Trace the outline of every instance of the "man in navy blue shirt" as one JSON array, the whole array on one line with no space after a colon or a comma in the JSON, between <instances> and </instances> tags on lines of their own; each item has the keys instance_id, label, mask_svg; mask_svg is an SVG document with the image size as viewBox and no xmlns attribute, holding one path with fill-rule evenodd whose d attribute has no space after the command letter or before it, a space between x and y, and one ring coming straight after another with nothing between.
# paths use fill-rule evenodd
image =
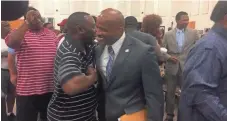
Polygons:
<instances>
[{"instance_id":1,"label":"man in navy blue shirt","mask_svg":"<svg viewBox=\"0 0 227 121\"><path fill-rule=\"evenodd\" d=\"M215 22L214 26L212 28L201 40L197 42L196 46L192 49L188 56L183 73L184 77L184 81L183 81L181 97L179 106L178 121L227 121L227 1L218 1L213 11L211 16L211 20Z\"/></svg>"}]
</instances>

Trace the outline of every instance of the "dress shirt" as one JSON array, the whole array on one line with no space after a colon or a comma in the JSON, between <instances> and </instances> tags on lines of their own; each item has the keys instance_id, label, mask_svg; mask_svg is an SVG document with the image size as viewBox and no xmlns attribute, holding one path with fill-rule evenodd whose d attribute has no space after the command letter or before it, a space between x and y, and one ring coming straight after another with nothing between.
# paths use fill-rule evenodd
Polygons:
<instances>
[{"instance_id":1,"label":"dress shirt","mask_svg":"<svg viewBox=\"0 0 227 121\"><path fill-rule=\"evenodd\" d=\"M178 47L179 52L181 52L184 44L185 34L184 35L184 30L185 29L181 30L177 28L176 29L176 40Z\"/></svg>"},{"instance_id":2,"label":"dress shirt","mask_svg":"<svg viewBox=\"0 0 227 121\"><path fill-rule=\"evenodd\" d=\"M101 56L101 68L104 75L106 76L106 67L109 59L108 46L105 46L104 50ZM114 59L115 60L117 56L124 41L125 37L125 33L124 32L120 39L115 42L112 46L112 47L114 51L115 56Z\"/></svg>"},{"instance_id":3,"label":"dress shirt","mask_svg":"<svg viewBox=\"0 0 227 121\"><path fill-rule=\"evenodd\" d=\"M184 79L182 89L180 102L179 106L178 121L227 121L227 61L227 29L225 29L219 25L215 25L208 34L204 36L201 40L197 42L194 48L190 52L186 61L183 76L184 74Z\"/></svg>"}]
</instances>

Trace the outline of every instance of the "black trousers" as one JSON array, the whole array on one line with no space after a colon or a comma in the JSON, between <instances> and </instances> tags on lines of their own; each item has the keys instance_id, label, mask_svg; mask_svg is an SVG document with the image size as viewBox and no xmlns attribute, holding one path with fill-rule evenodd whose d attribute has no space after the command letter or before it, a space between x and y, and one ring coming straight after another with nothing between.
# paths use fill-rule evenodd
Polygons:
<instances>
[{"instance_id":1,"label":"black trousers","mask_svg":"<svg viewBox=\"0 0 227 121\"><path fill-rule=\"evenodd\" d=\"M40 116L40 120L43 121L47 121L47 107L52 95L52 93L45 93L47 94L37 95L25 96L21 96L17 95L16 97L17 105L17 117L16 115L17 121L37 121L38 117L38 113Z\"/></svg>"},{"instance_id":2,"label":"black trousers","mask_svg":"<svg viewBox=\"0 0 227 121\"><path fill-rule=\"evenodd\" d=\"M5 97L1 97L1 121L8 121L8 118L6 112L6 108Z\"/></svg>"},{"instance_id":3,"label":"black trousers","mask_svg":"<svg viewBox=\"0 0 227 121\"><path fill-rule=\"evenodd\" d=\"M6 100L6 95L8 92L8 85L10 80L9 73L8 69L1 69L1 92L2 90L1 95L1 120L4 121L8 121L7 113L6 112L6 103L5 98Z\"/></svg>"}]
</instances>

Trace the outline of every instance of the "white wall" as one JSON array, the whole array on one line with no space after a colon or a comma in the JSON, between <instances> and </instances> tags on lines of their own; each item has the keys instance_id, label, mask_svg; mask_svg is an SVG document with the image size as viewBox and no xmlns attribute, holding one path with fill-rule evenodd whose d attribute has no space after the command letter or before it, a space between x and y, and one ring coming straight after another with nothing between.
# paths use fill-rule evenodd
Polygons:
<instances>
[{"instance_id":1,"label":"white wall","mask_svg":"<svg viewBox=\"0 0 227 121\"><path fill-rule=\"evenodd\" d=\"M174 17L178 11L184 11L189 12L190 20L196 21L196 29L202 29L212 26L212 22L209 20L210 14L217 0L30 0L30 5L38 9L43 17L55 17L55 26L63 19L68 17L72 13L78 11L84 11L89 13L93 15L98 15L101 10L111 7L119 10L126 16L132 15L136 17L140 22L144 16L148 14L153 14L151 13L159 14L163 19L163 24L166 28L170 27L172 20L175 26L175 19Z\"/></svg>"}]
</instances>

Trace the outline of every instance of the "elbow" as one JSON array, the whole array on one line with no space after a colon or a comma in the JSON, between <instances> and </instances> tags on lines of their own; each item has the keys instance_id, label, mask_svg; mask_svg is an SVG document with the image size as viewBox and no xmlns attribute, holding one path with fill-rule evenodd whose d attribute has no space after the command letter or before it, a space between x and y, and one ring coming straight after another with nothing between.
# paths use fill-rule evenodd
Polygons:
<instances>
[{"instance_id":1,"label":"elbow","mask_svg":"<svg viewBox=\"0 0 227 121\"><path fill-rule=\"evenodd\" d=\"M20 42L22 41L18 41L18 37L17 39L12 33L11 36L10 34L7 40L6 38L6 42L7 46L11 48L16 49L20 47Z\"/></svg>"},{"instance_id":2,"label":"elbow","mask_svg":"<svg viewBox=\"0 0 227 121\"><path fill-rule=\"evenodd\" d=\"M6 44L7 44L8 47L15 49L15 48L17 44L16 44L14 39L10 36Z\"/></svg>"}]
</instances>

